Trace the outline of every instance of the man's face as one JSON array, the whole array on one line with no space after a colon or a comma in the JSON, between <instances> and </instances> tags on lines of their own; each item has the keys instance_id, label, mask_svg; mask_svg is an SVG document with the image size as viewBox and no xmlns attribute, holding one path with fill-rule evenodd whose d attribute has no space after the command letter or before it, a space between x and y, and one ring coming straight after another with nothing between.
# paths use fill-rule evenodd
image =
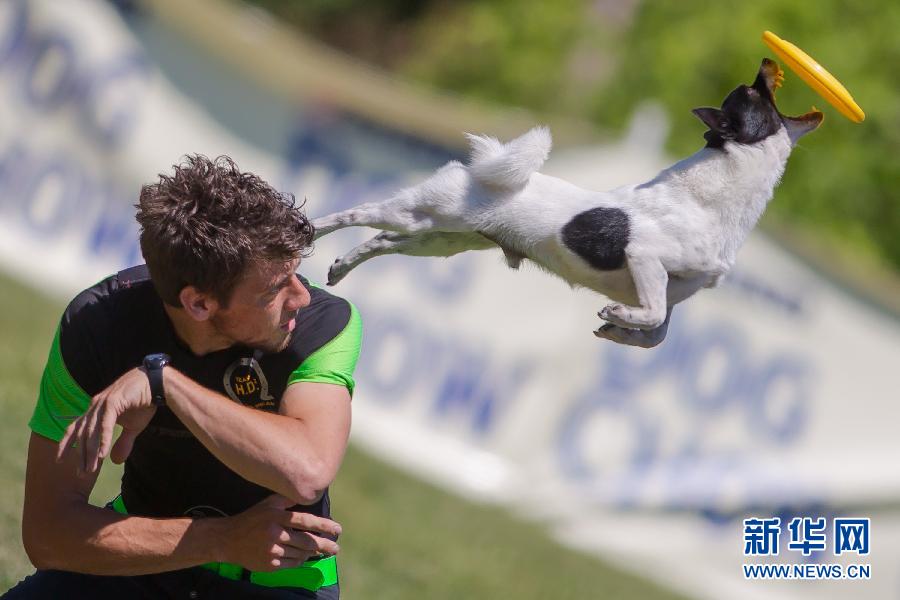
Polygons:
<instances>
[{"instance_id":1,"label":"man's face","mask_svg":"<svg viewBox=\"0 0 900 600\"><path fill-rule=\"evenodd\" d=\"M227 308L219 308L210 320L219 334L231 341L268 352L278 352L286 348L296 324L296 312L310 304L310 293L295 274L299 259L287 262L262 262L250 268L234 289Z\"/></svg>"}]
</instances>

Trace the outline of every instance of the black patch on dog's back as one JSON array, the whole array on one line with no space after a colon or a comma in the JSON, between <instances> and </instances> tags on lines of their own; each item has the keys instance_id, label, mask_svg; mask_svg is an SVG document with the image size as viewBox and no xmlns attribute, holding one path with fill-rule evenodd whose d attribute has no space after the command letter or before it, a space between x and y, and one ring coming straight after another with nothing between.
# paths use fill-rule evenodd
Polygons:
<instances>
[{"instance_id":1,"label":"black patch on dog's back","mask_svg":"<svg viewBox=\"0 0 900 600\"><path fill-rule=\"evenodd\" d=\"M598 207L578 214L562 228L562 240L565 246L588 262L593 267L599 270L615 270L623 267L625 260L625 249L629 241L630 231L629 218L622 209Z\"/></svg>"}]
</instances>

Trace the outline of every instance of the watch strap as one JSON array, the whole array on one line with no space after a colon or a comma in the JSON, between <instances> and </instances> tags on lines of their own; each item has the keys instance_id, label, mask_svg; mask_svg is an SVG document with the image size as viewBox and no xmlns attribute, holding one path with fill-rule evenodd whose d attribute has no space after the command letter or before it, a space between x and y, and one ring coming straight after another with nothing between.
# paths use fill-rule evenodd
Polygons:
<instances>
[{"instance_id":1,"label":"watch strap","mask_svg":"<svg viewBox=\"0 0 900 600\"><path fill-rule=\"evenodd\" d=\"M165 406L166 400L163 377L163 368L171 362L170 358L167 354L161 353L146 355L143 361L144 368L149 381L151 396L151 404L155 406Z\"/></svg>"},{"instance_id":2,"label":"watch strap","mask_svg":"<svg viewBox=\"0 0 900 600\"><path fill-rule=\"evenodd\" d=\"M163 379L163 367L166 365L164 364L154 368L146 368L149 381L151 394L151 403L155 406L165 406L166 400Z\"/></svg>"}]
</instances>

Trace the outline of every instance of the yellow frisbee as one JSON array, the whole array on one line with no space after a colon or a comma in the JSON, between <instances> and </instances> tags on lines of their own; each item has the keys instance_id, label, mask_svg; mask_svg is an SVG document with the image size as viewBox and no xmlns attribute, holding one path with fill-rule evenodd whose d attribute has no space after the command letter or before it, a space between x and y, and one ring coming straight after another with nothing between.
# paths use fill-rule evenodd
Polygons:
<instances>
[{"instance_id":1,"label":"yellow frisbee","mask_svg":"<svg viewBox=\"0 0 900 600\"><path fill-rule=\"evenodd\" d=\"M793 44L780 38L770 31L765 31L762 37L763 41L770 47L783 62L823 98L836 108L839 112L852 121L859 123L865 119L865 114L844 86L833 76L817 62L802 50Z\"/></svg>"}]
</instances>

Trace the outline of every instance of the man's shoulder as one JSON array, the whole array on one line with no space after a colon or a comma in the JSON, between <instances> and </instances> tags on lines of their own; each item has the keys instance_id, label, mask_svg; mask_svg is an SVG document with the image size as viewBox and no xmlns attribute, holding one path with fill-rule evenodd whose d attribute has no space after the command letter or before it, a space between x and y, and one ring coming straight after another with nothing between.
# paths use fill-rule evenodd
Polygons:
<instances>
[{"instance_id":1,"label":"man's shoulder","mask_svg":"<svg viewBox=\"0 0 900 600\"><path fill-rule=\"evenodd\" d=\"M318 284L300 276L301 281L307 288L310 294L310 305L305 310L312 309L320 311L324 314L331 315L337 313L345 313L349 311L351 306L350 301L327 290Z\"/></svg>"},{"instance_id":2,"label":"man's shoulder","mask_svg":"<svg viewBox=\"0 0 900 600\"><path fill-rule=\"evenodd\" d=\"M109 276L79 293L71 301L63 314L51 353L64 369L66 377L71 377L75 384L89 394L96 394L135 361L128 351L137 341L155 326L153 302L160 304L145 268L135 267Z\"/></svg>"},{"instance_id":3,"label":"man's shoulder","mask_svg":"<svg viewBox=\"0 0 900 600\"><path fill-rule=\"evenodd\" d=\"M310 304L299 312L297 316L297 325L289 348L294 352L304 356L308 356L341 335L351 323L356 312L351 302L346 299L331 293L301 276L301 280L308 289L310 294Z\"/></svg>"},{"instance_id":4,"label":"man's shoulder","mask_svg":"<svg viewBox=\"0 0 900 600\"><path fill-rule=\"evenodd\" d=\"M92 332L103 335L114 329L119 329L123 321L133 319L143 311L159 302L152 285L145 265L123 270L107 277L77 294L68 305L64 313L60 324L62 333L85 333Z\"/></svg>"}]
</instances>

